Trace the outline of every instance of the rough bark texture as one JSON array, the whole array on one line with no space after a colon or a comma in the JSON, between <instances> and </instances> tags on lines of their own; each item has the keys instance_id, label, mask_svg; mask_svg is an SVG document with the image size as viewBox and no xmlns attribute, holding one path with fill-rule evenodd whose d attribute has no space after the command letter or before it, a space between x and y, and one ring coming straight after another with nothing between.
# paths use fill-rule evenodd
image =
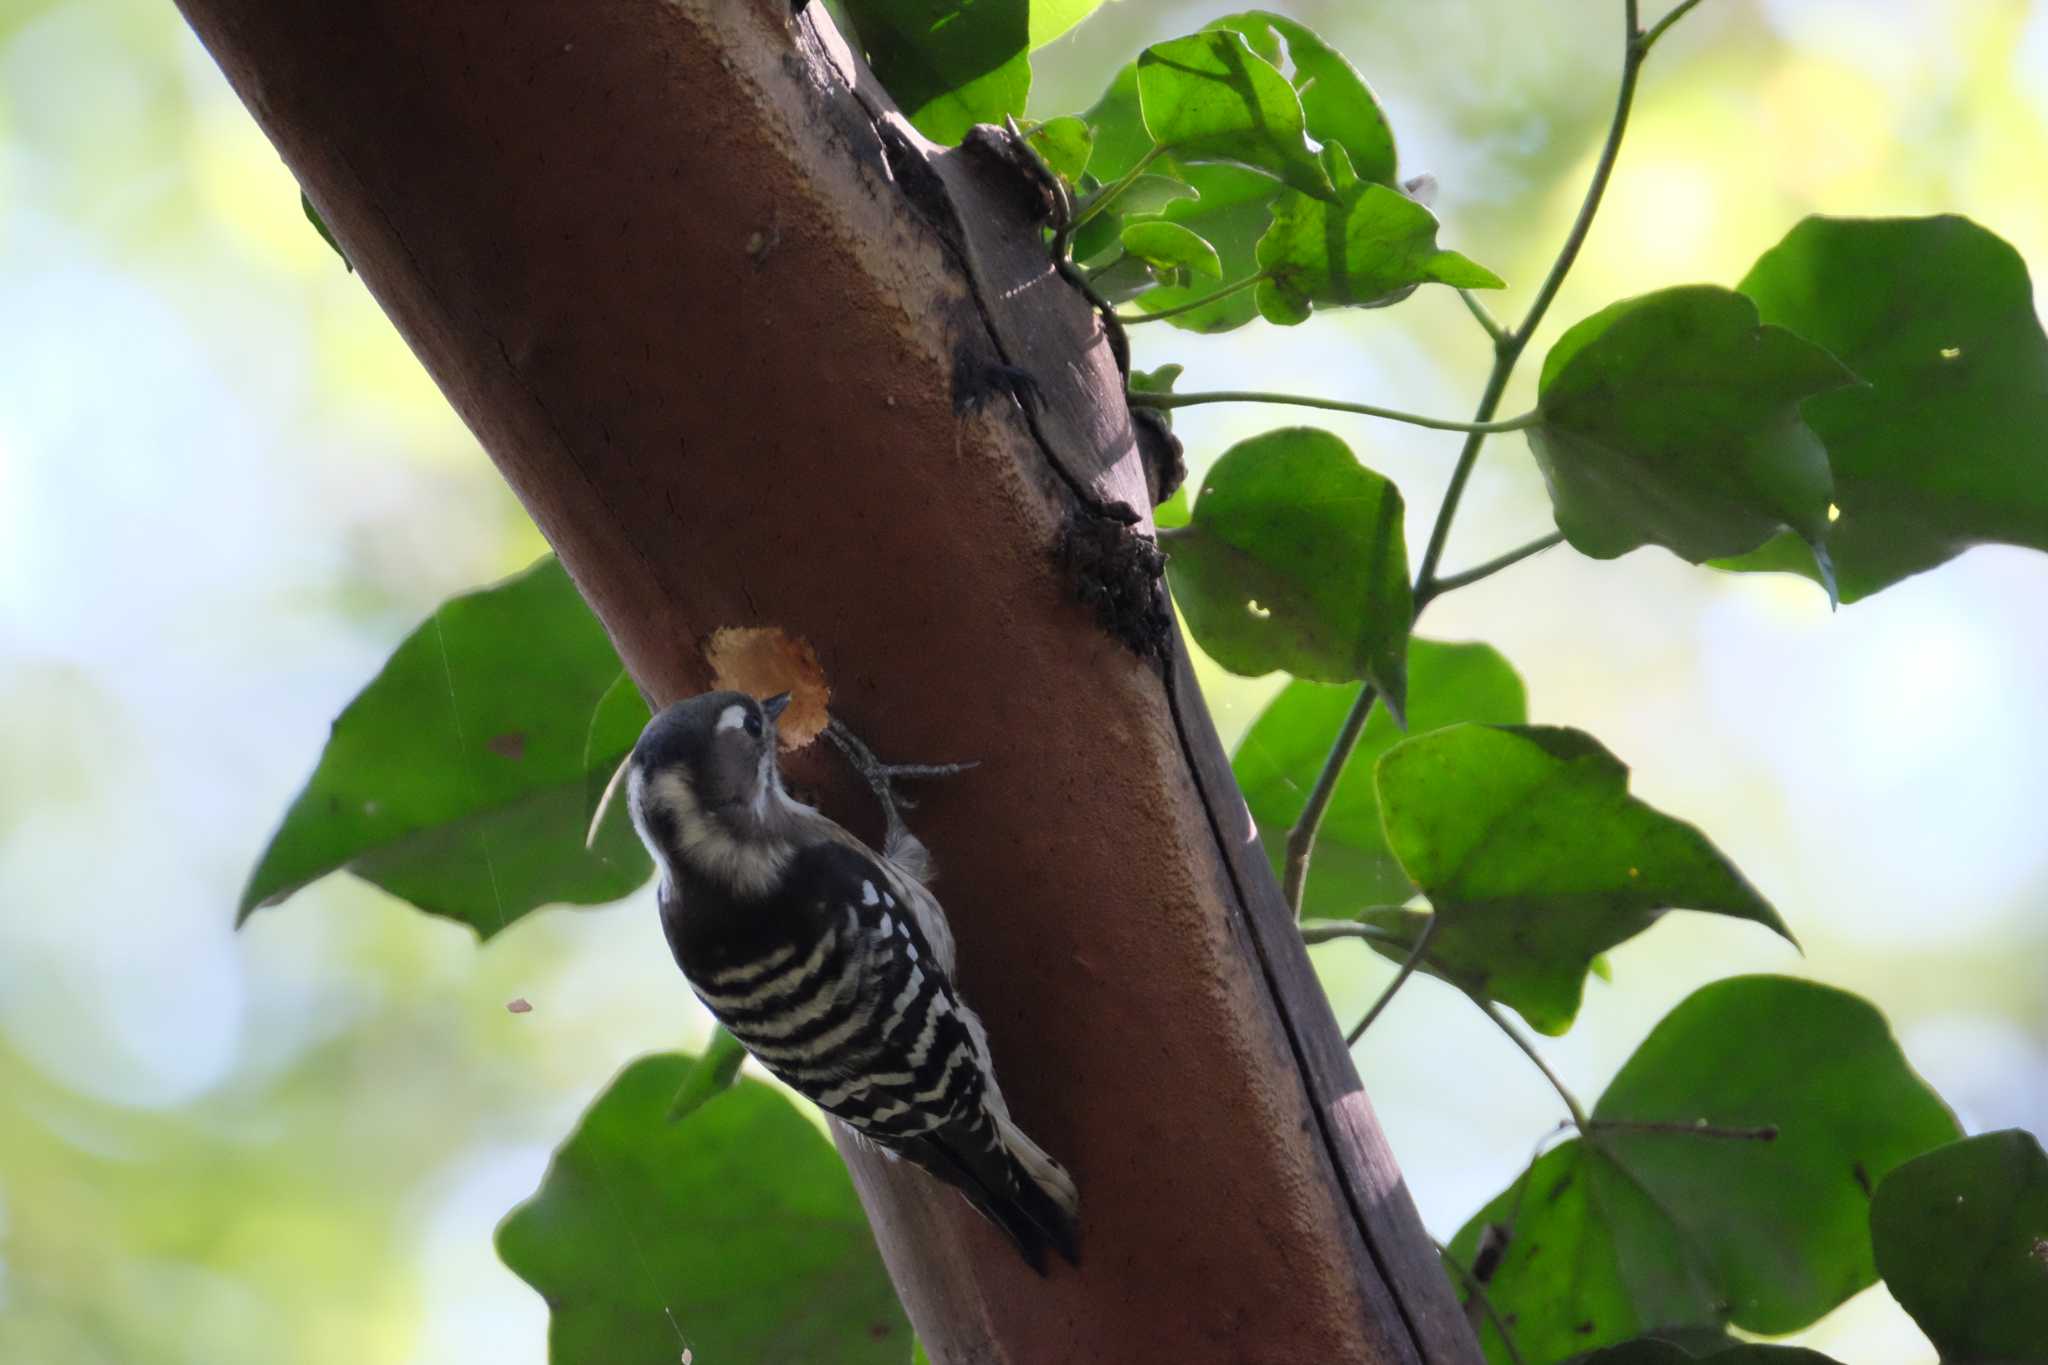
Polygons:
<instances>
[{"instance_id":1,"label":"rough bark texture","mask_svg":"<svg viewBox=\"0 0 2048 1365\"><path fill-rule=\"evenodd\" d=\"M406 0L180 0L187 16L306 188L376 296L511 482L610 631L636 680L660 702L703 688L702 640L721 625L776 624L813 642L835 688L835 711L889 758L982 760L973 773L927 792L912 821L937 854L961 952L963 989L988 1021L1000 1073L1021 1122L1072 1169L1083 1192L1083 1268L1038 1279L956 1198L911 1170L848 1152L886 1260L920 1333L939 1362L1470 1362L1478 1359L1272 881L1178 642L1148 661L1113 635L1084 601L1118 590L1161 601L1112 505L1148 506L1116 369L1094 313L1046 266L1024 185L991 158L928 147L907 130L816 12L792 18L782 0L625 0L415 5ZM851 786L814 747L796 769L859 828L873 823ZM1110 550L1077 569L1054 566L1061 539Z\"/></svg>"}]
</instances>

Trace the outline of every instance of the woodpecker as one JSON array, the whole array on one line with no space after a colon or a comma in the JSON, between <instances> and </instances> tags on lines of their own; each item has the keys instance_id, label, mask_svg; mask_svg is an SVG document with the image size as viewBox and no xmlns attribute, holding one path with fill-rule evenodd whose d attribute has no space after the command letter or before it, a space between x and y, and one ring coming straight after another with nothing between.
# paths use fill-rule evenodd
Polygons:
<instances>
[{"instance_id":1,"label":"woodpecker","mask_svg":"<svg viewBox=\"0 0 2048 1365\"><path fill-rule=\"evenodd\" d=\"M929 856L890 809L890 832L881 854L785 790L778 767L776 721L788 704L788 693L762 701L728 690L677 702L652 717L627 763L627 798L632 822L661 871L658 908L671 950L695 994L767 1070L885 1153L908 1160L961 1192L973 1207L1003 1230L1042 1275L1048 1248L1077 1265L1077 1191L1067 1172L1013 1123L994 1075L984 1027L953 986L954 942L941 905L927 888Z\"/></svg>"}]
</instances>

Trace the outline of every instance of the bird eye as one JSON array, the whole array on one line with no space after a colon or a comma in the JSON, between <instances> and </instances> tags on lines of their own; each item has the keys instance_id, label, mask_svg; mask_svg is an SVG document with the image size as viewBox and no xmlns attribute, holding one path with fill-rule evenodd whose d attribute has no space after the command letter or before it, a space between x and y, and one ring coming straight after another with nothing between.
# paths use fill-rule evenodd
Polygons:
<instances>
[{"instance_id":1,"label":"bird eye","mask_svg":"<svg viewBox=\"0 0 2048 1365\"><path fill-rule=\"evenodd\" d=\"M762 735L762 722L759 714L750 712L746 716L744 722L744 728L749 735L758 738Z\"/></svg>"}]
</instances>

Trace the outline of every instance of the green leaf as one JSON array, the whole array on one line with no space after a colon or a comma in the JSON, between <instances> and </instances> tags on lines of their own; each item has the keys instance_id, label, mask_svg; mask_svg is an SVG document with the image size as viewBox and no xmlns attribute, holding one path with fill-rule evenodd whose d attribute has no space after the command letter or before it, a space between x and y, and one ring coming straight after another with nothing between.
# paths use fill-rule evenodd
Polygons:
<instances>
[{"instance_id":1,"label":"green leaf","mask_svg":"<svg viewBox=\"0 0 2048 1365\"><path fill-rule=\"evenodd\" d=\"M1577 1012L1593 957L1650 927L1668 908L1687 908L1751 920L1791 938L1779 915L1699 831L1628 796L1628 769L1587 734L1570 729L1462 724L1416 736L1387 750L1376 767L1377 794L1388 845L1442 920L1423 967L1520 1012L1534 1028L1553 1035L1567 1031ZM1425 918L1408 912L1376 911L1366 919L1412 940Z\"/></svg>"},{"instance_id":2,"label":"green leaf","mask_svg":"<svg viewBox=\"0 0 2048 1365\"><path fill-rule=\"evenodd\" d=\"M1207 475L1190 524L1171 539L1168 571L1175 598L1201 648L1226 669L1251 676L1281 669L1319 682L1372 681L1399 718L1406 699L1406 642L1413 614L1399 492L1388 480L1358 464L1343 441L1324 430L1298 427L1279 429L1241 442L1222 455Z\"/></svg>"},{"instance_id":3,"label":"green leaf","mask_svg":"<svg viewBox=\"0 0 2048 1365\"><path fill-rule=\"evenodd\" d=\"M664 1112L695 1061L685 1055L641 1057L618 1075L555 1154L538 1193L507 1215L495 1237L500 1258L549 1302L549 1358L560 1365L673 1365L686 1346L701 1361L842 1361L854 1365L899 1365L912 1349L909 1325L897 1303L843 1166L827 1139L774 1088L750 1079L682 1124L664 1123Z\"/></svg>"},{"instance_id":4,"label":"green leaf","mask_svg":"<svg viewBox=\"0 0 2048 1365\"><path fill-rule=\"evenodd\" d=\"M1149 47L1137 58L1136 85L1144 125L1153 140L1185 161L1225 161L1265 171L1305 194L1329 196L1333 189L1307 137L1301 101L1283 74L1253 51L1240 33L1213 30Z\"/></svg>"},{"instance_id":5,"label":"green leaf","mask_svg":"<svg viewBox=\"0 0 2048 1365\"><path fill-rule=\"evenodd\" d=\"M1160 213L1163 218L1196 231L1217 250L1225 284L1234 283L1258 272L1257 244L1272 222L1271 204L1282 189L1265 175L1230 165L1200 165L1186 168L1187 183L1200 197L1169 202ZM1259 316L1254 291L1247 289L1166 320L1169 326L1197 333L1216 333L1239 327ZM1166 285L1139 296L1138 305L1149 312L1164 312L1218 291L1214 281L1188 286Z\"/></svg>"},{"instance_id":6,"label":"green leaf","mask_svg":"<svg viewBox=\"0 0 2048 1365\"><path fill-rule=\"evenodd\" d=\"M704 1053L697 1058L684 1077L671 1103L667 1117L671 1123L687 1118L711 1100L731 1089L737 1082L741 1068L748 1055L743 1045L722 1026L717 1026Z\"/></svg>"},{"instance_id":7,"label":"green leaf","mask_svg":"<svg viewBox=\"0 0 2048 1365\"><path fill-rule=\"evenodd\" d=\"M1390 713L1376 706L1326 807L1305 888L1303 914L1310 917L1352 919L1367 906L1405 902L1416 890L1385 843L1373 774L1374 762L1402 737ZM1233 768L1277 877L1282 875L1287 833L1298 819L1356 695L1356 688L1295 680L1275 696L1246 732L1233 757ZM1448 644L1413 638L1407 654L1411 728L1419 734L1463 721L1515 724L1527 719L1523 682L1506 659L1487 644Z\"/></svg>"},{"instance_id":8,"label":"green leaf","mask_svg":"<svg viewBox=\"0 0 2048 1365\"><path fill-rule=\"evenodd\" d=\"M1138 92L1137 66L1134 60L1121 66L1097 102L1081 114L1093 133L1093 151L1090 162L1090 174L1106 185L1125 176L1153 146L1153 140L1144 123Z\"/></svg>"},{"instance_id":9,"label":"green leaf","mask_svg":"<svg viewBox=\"0 0 2048 1365\"><path fill-rule=\"evenodd\" d=\"M1881 1015L1864 1000L1829 987L1784 977L1750 976L1716 982L1691 995L1657 1026L1617 1076L1593 1112L1595 1141L1573 1140L1549 1153L1459 1232L1451 1251L1467 1262L1489 1222L1511 1227L1509 1243L1488 1292L1527 1360L1555 1360L1666 1327L1733 1325L1757 1333L1787 1333L1810 1323L1876 1280L1865 1220L1872 1187L1902 1161L1956 1136L1955 1119L1909 1067ZM1640 1130L1615 1124L1702 1125L1709 1133ZM1481 1334L1490 1361L1509 1359L1489 1326ZM1773 1127L1774 1141L1708 1134Z\"/></svg>"},{"instance_id":10,"label":"green leaf","mask_svg":"<svg viewBox=\"0 0 2048 1365\"><path fill-rule=\"evenodd\" d=\"M1717 1365L1839 1365L1832 1358L1804 1348L1756 1343L1746 1343L1720 1336L1717 1346L1696 1351L1660 1337L1649 1336L1573 1358L1572 1365L1688 1365L1695 1361L1710 1361Z\"/></svg>"},{"instance_id":11,"label":"green leaf","mask_svg":"<svg viewBox=\"0 0 2048 1365\"><path fill-rule=\"evenodd\" d=\"M1827 448L1801 417L1801 401L1856 383L1856 377L1825 350L1780 327L1761 324L1755 304L1733 291L1704 285L1673 288L1616 303L1574 326L1551 348L1538 389L1543 422L1527 434L1549 487L1558 525L1574 548L1596 558L1613 558L1646 544L1661 544L1693 563L1748 552L1787 527L1823 556L1832 486Z\"/></svg>"},{"instance_id":12,"label":"green leaf","mask_svg":"<svg viewBox=\"0 0 2048 1365\"><path fill-rule=\"evenodd\" d=\"M1222 262L1215 248L1195 232L1177 223L1154 219L1128 223L1122 230L1121 240L1125 250L1158 270L1182 272L1187 275L1221 280Z\"/></svg>"},{"instance_id":13,"label":"green leaf","mask_svg":"<svg viewBox=\"0 0 2048 1365\"><path fill-rule=\"evenodd\" d=\"M592 773L609 774L630 750L647 715L636 694L611 695L621 667L609 640L556 561L550 558L503 584L450 600L400 644L377 676L338 716L314 774L290 808L252 875L240 903L240 918L344 867L423 910L467 923L487 938L535 907L554 902L597 904L617 900L648 880L652 865L624 818L609 819L592 851L584 848Z\"/></svg>"},{"instance_id":14,"label":"green leaf","mask_svg":"<svg viewBox=\"0 0 2048 1365\"><path fill-rule=\"evenodd\" d=\"M1321 157L1336 191L1333 202L1293 192L1279 196L1270 227L1257 244L1256 261L1268 278L1258 286L1256 307L1268 321L1289 326L1306 320L1315 306L1371 305L1395 301L1422 283L1432 282L1465 288L1503 288L1500 278L1460 254L1437 247L1438 220L1427 208L1395 190L1359 177L1341 145L1327 148Z\"/></svg>"},{"instance_id":15,"label":"green leaf","mask_svg":"<svg viewBox=\"0 0 2048 1365\"><path fill-rule=\"evenodd\" d=\"M1030 49L1034 51L1057 39L1088 16L1102 4L1104 0L1030 0L1028 39Z\"/></svg>"},{"instance_id":16,"label":"green leaf","mask_svg":"<svg viewBox=\"0 0 2048 1365\"><path fill-rule=\"evenodd\" d=\"M1072 114L1049 119L1034 129L1026 140L1052 170L1070 183L1078 183L1085 172L1093 149L1094 134L1084 119Z\"/></svg>"},{"instance_id":17,"label":"green leaf","mask_svg":"<svg viewBox=\"0 0 2048 1365\"><path fill-rule=\"evenodd\" d=\"M303 214L318 234L342 261L348 273L353 273L353 264L306 193L301 189L301 205Z\"/></svg>"},{"instance_id":18,"label":"green leaf","mask_svg":"<svg viewBox=\"0 0 2048 1365\"><path fill-rule=\"evenodd\" d=\"M1006 115L1022 117L1032 75L1026 54L1031 34L1030 0L841 0L875 74L920 132L938 142L956 144L976 123L1001 123Z\"/></svg>"},{"instance_id":19,"label":"green leaf","mask_svg":"<svg viewBox=\"0 0 2048 1365\"><path fill-rule=\"evenodd\" d=\"M1827 448L1840 515L1827 538L1843 601L1853 602L1985 542L2048 548L2048 354L2025 263L2007 242L1966 218L1872 219L1808 218L1761 258L1740 286L1766 322L1784 326L1832 352L1866 381L1866 387L1815 397L1804 406L1805 419ZM1819 572L1804 548L1789 538L1725 567Z\"/></svg>"},{"instance_id":20,"label":"green leaf","mask_svg":"<svg viewBox=\"0 0 2048 1365\"><path fill-rule=\"evenodd\" d=\"M1239 32L1259 55L1278 66L1283 50L1292 67L1291 81L1301 102L1308 134L1320 143L1341 143L1361 178L1392 186L1397 180L1395 137L1381 107L1357 69L1310 28L1282 15L1255 10L1214 20L1205 27Z\"/></svg>"},{"instance_id":21,"label":"green leaf","mask_svg":"<svg viewBox=\"0 0 2048 1365\"><path fill-rule=\"evenodd\" d=\"M1968 1138L1899 1165L1879 1186L1869 1213L1876 1264L1893 1296L1909 1312L1949 1365L1980 1365L2038 1359L2048 1350L2048 1158L2036 1136L2015 1129Z\"/></svg>"}]
</instances>

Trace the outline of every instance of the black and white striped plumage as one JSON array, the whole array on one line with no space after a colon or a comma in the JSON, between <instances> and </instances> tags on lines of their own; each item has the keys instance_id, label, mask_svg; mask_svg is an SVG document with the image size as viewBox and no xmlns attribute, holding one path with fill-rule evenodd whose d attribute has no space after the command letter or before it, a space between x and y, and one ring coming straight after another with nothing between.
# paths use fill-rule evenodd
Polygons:
<instances>
[{"instance_id":1,"label":"black and white striped plumage","mask_svg":"<svg viewBox=\"0 0 2048 1365\"><path fill-rule=\"evenodd\" d=\"M942 909L925 886L929 865L922 845L900 828L880 856L836 823L785 794L777 766L775 724L787 697L758 702L740 693L719 691L674 704L652 718L628 763L628 800L634 824L663 872L659 906L671 949L698 997L764 1066L870 1142L953 1185L1012 1238L1031 1265L1042 1270L1048 1246L1075 1262L1075 1189L1066 1172L1012 1123L992 1070L983 1027L952 985L954 946Z\"/></svg>"}]
</instances>

